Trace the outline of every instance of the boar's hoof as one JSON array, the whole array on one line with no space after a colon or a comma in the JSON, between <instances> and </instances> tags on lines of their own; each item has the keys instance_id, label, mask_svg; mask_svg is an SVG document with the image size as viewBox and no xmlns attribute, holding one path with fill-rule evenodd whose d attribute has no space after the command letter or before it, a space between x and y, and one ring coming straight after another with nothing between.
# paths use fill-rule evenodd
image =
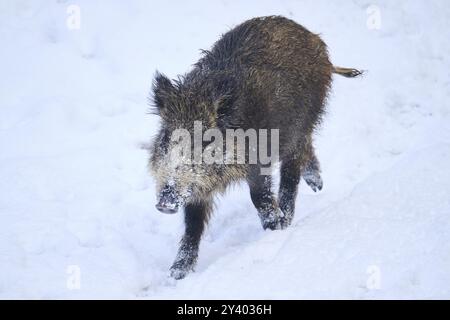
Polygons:
<instances>
[{"instance_id":1,"label":"boar's hoof","mask_svg":"<svg viewBox=\"0 0 450 320\"><path fill-rule=\"evenodd\" d=\"M322 190L323 186L323 182L319 172L315 171L311 171L313 172L306 172L306 173L302 175L305 181L311 189L315 192Z\"/></svg>"},{"instance_id":2,"label":"boar's hoof","mask_svg":"<svg viewBox=\"0 0 450 320\"><path fill-rule=\"evenodd\" d=\"M264 222L263 225L263 229L265 230L269 229L270 230L282 230L281 221L273 221L271 222Z\"/></svg>"},{"instance_id":3,"label":"boar's hoof","mask_svg":"<svg viewBox=\"0 0 450 320\"><path fill-rule=\"evenodd\" d=\"M285 229L289 227L291 225L292 221L292 217L288 218L290 217L285 217L281 218L280 225L281 223L281 229Z\"/></svg>"},{"instance_id":4,"label":"boar's hoof","mask_svg":"<svg viewBox=\"0 0 450 320\"><path fill-rule=\"evenodd\" d=\"M283 229L282 222L282 217L279 215L271 214L262 219L262 225L264 230L268 230L266 229L273 230L279 230Z\"/></svg>"},{"instance_id":5,"label":"boar's hoof","mask_svg":"<svg viewBox=\"0 0 450 320\"><path fill-rule=\"evenodd\" d=\"M191 256L191 259L181 259L174 262L170 269L170 276L175 279L178 280L185 278L185 276L189 273L194 271L195 259L194 260Z\"/></svg>"},{"instance_id":6,"label":"boar's hoof","mask_svg":"<svg viewBox=\"0 0 450 320\"><path fill-rule=\"evenodd\" d=\"M170 277L174 278L176 280L180 280L186 277L187 274L193 271L192 269L188 268L171 267L170 270Z\"/></svg>"}]
</instances>

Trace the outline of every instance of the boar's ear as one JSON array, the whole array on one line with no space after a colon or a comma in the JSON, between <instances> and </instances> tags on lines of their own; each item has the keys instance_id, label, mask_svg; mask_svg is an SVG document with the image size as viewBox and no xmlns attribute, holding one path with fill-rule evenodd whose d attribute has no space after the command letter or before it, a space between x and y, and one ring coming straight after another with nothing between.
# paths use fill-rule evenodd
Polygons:
<instances>
[{"instance_id":1,"label":"boar's ear","mask_svg":"<svg viewBox=\"0 0 450 320\"><path fill-rule=\"evenodd\" d=\"M167 108L167 104L169 96L175 92L175 88L169 78L162 74L158 72L156 72L154 79L152 91L153 91L153 103L154 107L153 112L160 115L164 114L165 108Z\"/></svg>"}]
</instances>

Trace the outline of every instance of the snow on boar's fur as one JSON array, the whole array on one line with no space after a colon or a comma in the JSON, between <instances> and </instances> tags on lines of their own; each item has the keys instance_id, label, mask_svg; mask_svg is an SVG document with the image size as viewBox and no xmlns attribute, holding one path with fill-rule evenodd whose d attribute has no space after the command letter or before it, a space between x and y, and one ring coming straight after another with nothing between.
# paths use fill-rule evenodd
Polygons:
<instances>
[{"instance_id":1,"label":"snow on boar's fur","mask_svg":"<svg viewBox=\"0 0 450 320\"><path fill-rule=\"evenodd\" d=\"M157 210L166 213L176 213L179 207L183 207L185 216L185 230L176 259L171 268L171 276L179 280L193 269L197 260L200 239L213 207L213 198L224 191L228 185L245 179L249 185L251 199L257 211L264 229L283 229L290 225L294 215L296 194L301 176L314 191L322 189L319 164L315 155L311 136L321 119L333 72L348 77L355 77L361 74L359 70L335 67L330 63L326 45L320 37L293 21L279 16L249 19L223 35L214 45L210 51L206 51L190 72L173 81L158 72L155 76L153 90L153 111L161 117L161 128L152 145L149 167L157 183ZM269 132L265 146L261 146L262 139L257 134L256 147L266 147L272 151L273 143L277 144L277 157L271 159L280 161L280 185L277 198L271 191L272 183L271 174L262 174L264 168L273 163L263 163L259 157L256 162L248 162L250 149L255 150L255 141L245 148L245 163L225 162L186 161L186 152L194 155L198 148L189 140L184 142L173 138L173 133L180 129L194 136L195 124L201 123L201 134L213 128L224 136L231 129L240 129L244 131ZM231 147L224 142L212 144L203 141L200 145L200 152L213 148L213 155L236 155L238 148Z\"/></svg>"}]
</instances>

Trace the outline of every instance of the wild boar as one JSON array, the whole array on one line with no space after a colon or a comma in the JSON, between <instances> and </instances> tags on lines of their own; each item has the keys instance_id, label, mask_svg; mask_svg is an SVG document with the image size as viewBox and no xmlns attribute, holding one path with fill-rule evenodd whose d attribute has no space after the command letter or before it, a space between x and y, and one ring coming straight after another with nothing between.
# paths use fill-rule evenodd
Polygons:
<instances>
[{"instance_id":1,"label":"wild boar","mask_svg":"<svg viewBox=\"0 0 450 320\"><path fill-rule=\"evenodd\" d=\"M244 180L248 183L251 199L258 212L263 228L272 230L286 228L292 222L298 186L301 176L314 191L323 189L319 162L316 157L312 143L313 131L321 121L333 73L348 77L357 77L363 72L353 69L336 67L330 62L326 45L320 37L293 21L280 16L270 16L251 19L239 25L223 35L214 45L210 51L203 51L203 55L190 72L172 81L158 71L154 80L152 96L153 112L161 117L161 127L152 144L149 167L157 183L157 209L164 213L175 213L180 207L184 207L185 221L185 232L175 261L170 269L172 278L180 279L193 270L197 260L200 240L206 224L213 210L214 197L224 192L230 184ZM190 139L187 143L174 138L174 133L183 130L194 137L196 124L200 124L201 134L213 129L226 136L229 130L238 129L246 133L250 130L271 132L265 140L260 135L245 147L245 161L239 163L227 161L210 163L203 161L186 161L186 154L192 154L209 150L214 156L223 155L228 159L234 159L240 149L221 141L210 145L204 139L196 148ZM277 197L272 191L272 178L270 174L262 174L264 168L273 164L261 162L260 153L255 161L249 162L250 150L267 147L270 151L275 143L277 148L277 156L271 159L280 163L280 184ZM245 135L246 142L250 135Z\"/></svg>"}]
</instances>

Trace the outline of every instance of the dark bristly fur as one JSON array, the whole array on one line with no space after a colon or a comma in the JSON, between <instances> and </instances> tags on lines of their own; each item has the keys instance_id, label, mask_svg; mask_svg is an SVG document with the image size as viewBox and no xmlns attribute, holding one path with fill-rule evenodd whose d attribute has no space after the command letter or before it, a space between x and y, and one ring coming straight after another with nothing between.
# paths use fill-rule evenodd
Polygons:
<instances>
[{"instance_id":1,"label":"dark bristly fur","mask_svg":"<svg viewBox=\"0 0 450 320\"><path fill-rule=\"evenodd\" d=\"M157 181L160 198L170 193L173 201L185 208L186 228L176 260L171 269L172 276L179 280L194 268L198 254L199 242L205 225L212 210L214 196L223 192L229 184L245 179L248 183L252 201L256 208L264 228L273 229L285 228L291 223L295 209L295 200L301 176L314 191L322 189L319 163L315 155L311 136L322 116L333 73L348 77L355 77L361 74L359 70L334 67L329 60L327 47L320 37L291 20L277 16L250 19L225 34L214 45L210 51L203 51L203 56L190 72L172 81L160 73L156 74L153 89L154 112L161 117L161 128L154 142L150 162L150 167ZM173 165L168 155L174 146L169 136L176 128L184 128L191 131L195 120L203 121L204 129L217 128L223 132L228 128L279 129L279 153L281 164L278 198L271 191L272 184L271 177L260 175L260 165L229 165L221 164Z\"/></svg>"}]
</instances>

